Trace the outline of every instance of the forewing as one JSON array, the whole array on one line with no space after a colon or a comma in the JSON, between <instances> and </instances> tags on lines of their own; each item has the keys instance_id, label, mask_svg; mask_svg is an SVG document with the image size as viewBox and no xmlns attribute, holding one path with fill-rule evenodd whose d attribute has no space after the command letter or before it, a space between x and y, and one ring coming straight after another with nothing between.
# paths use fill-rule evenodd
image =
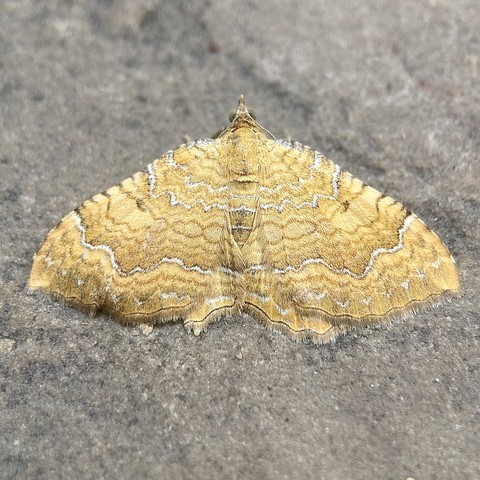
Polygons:
<instances>
[{"instance_id":1,"label":"forewing","mask_svg":"<svg viewBox=\"0 0 480 480\"><path fill-rule=\"evenodd\" d=\"M443 243L423 222L397 202L363 183L317 152L293 142L277 141L273 147L266 179L276 178L274 184L267 181L259 203L260 218L257 225L256 239L252 241L249 268L251 289L259 291L269 311L280 320L291 325L293 330L301 330L313 320L325 323L341 326L372 323L394 317L435 302L443 296L455 295L460 289L457 271L452 257ZM298 172L302 175L293 180L291 172Z\"/></svg>"},{"instance_id":2,"label":"forewing","mask_svg":"<svg viewBox=\"0 0 480 480\"><path fill-rule=\"evenodd\" d=\"M29 286L42 289L92 313L101 308L115 317L132 323L183 318L188 322L204 322L210 316L234 305L233 295L234 271L229 267L228 248L218 248L231 240L226 235L227 215L223 207L222 173L217 171L215 142L204 140L182 146L152 163L145 170L87 201L64 218L49 234L35 256ZM198 177L204 170L213 174L208 189Z\"/></svg>"}]
</instances>

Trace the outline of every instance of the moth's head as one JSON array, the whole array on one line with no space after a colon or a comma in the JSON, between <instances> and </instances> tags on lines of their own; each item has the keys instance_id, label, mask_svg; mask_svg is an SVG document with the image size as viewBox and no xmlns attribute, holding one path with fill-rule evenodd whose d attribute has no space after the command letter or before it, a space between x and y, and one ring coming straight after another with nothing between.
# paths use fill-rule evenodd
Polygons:
<instances>
[{"instance_id":1,"label":"moth's head","mask_svg":"<svg viewBox=\"0 0 480 480\"><path fill-rule=\"evenodd\" d=\"M262 132L269 137L274 138L270 132L257 123L255 114L253 110L247 109L243 95L241 95L239 100L237 109L231 112L229 116L230 123L228 127L216 133L212 138L218 138L228 133L232 133L240 129L245 128L249 129L253 132Z\"/></svg>"},{"instance_id":2,"label":"moth's head","mask_svg":"<svg viewBox=\"0 0 480 480\"><path fill-rule=\"evenodd\" d=\"M248 117L255 121L256 119L256 115L254 111L252 110L247 109L246 105L245 104L244 95L242 94L238 102L238 106L236 110L232 110L229 115L229 119L230 123L233 123L236 117Z\"/></svg>"}]
</instances>

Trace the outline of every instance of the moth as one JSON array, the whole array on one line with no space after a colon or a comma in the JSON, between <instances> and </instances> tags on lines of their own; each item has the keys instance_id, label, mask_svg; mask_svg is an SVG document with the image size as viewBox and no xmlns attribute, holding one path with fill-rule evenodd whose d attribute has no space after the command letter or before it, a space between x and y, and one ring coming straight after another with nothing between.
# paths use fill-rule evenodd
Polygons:
<instances>
[{"instance_id":1,"label":"moth","mask_svg":"<svg viewBox=\"0 0 480 480\"><path fill-rule=\"evenodd\" d=\"M363 183L318 152L295 141L277 139L257 122L246 106L242 95L232 121L217 137L192 141L167 152L140 172L88 200L66 216L48 235L34 257L29 286L33 289L41 289L92 315L101 310L122 323L152 325L177 320L197 335L219 317L246 312L271 328L285 333L296 339L309 339L317 343L326 343L353 327L382 323L432 305L459 293L460 283L454 260L438 236L403 205Z\"/></svg>"}]
</instances>

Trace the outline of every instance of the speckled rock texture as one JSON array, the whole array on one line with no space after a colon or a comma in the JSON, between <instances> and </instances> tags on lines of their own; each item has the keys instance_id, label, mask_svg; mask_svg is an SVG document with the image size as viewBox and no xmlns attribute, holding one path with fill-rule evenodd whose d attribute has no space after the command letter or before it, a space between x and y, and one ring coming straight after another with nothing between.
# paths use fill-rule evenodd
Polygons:
<instances>
[{"instance_id":1,"label":"speckled rock texture","mask_svg":"<svg viewBox=\"0 0 480 480\"><path fill-rule=\"evenodd\" d=\"M188 0L165 2L158 0L1 0L0 15L0 479L234 479L476 479L480 478L479 278L480 4L475 0L394 1L390 0L288 1ZM441 236L457 260L464 286L464 297L386 328L359 330L326 347L296 342L267 330L248 316L222 319L197 338L186 334L180 324L167 324L147 335L134 328L123 327L102 315L92 318L26 288L33 254L50 228L82 201L133 174L167 150L190 138L207 137L223 127L242 92L262 124L278 137L290 137L314 147L370 185L404 203Z\"/></svg>"}]
</instances>

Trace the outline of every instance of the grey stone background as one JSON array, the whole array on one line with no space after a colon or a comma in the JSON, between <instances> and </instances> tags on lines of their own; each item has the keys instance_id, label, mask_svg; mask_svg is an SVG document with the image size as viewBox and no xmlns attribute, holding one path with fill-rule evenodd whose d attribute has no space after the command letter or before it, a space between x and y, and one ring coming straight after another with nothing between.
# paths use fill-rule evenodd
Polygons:
<instances>
[{"instance_id":1,"label":"grey stone background","mask_svg":"<svg viewBox=\"0 0 480 480\"><path fill-rule=\"evenodd\" d=\"M480 5L477 0L423 0L251 1L1 0L0 13L0 477L38 479L216 478L269 479L480 479L479 430L479 190L480 90L479 85ZM223 319L198 338L186 334L180 324L165 325L146 337L136 329L122 327L104 316L92 318L25 289L33 254L46 234L62 217L82 201L133 174L168 149L189 138L206 137L223 126L242 92L262 124L278 137L291 137L318 149L369 184L403 202L443 238L457 260L464 283L463 298L384 329L359 330L326 347L296 342L268 331L249 317Z\"/></svg>"}]
</instances>

